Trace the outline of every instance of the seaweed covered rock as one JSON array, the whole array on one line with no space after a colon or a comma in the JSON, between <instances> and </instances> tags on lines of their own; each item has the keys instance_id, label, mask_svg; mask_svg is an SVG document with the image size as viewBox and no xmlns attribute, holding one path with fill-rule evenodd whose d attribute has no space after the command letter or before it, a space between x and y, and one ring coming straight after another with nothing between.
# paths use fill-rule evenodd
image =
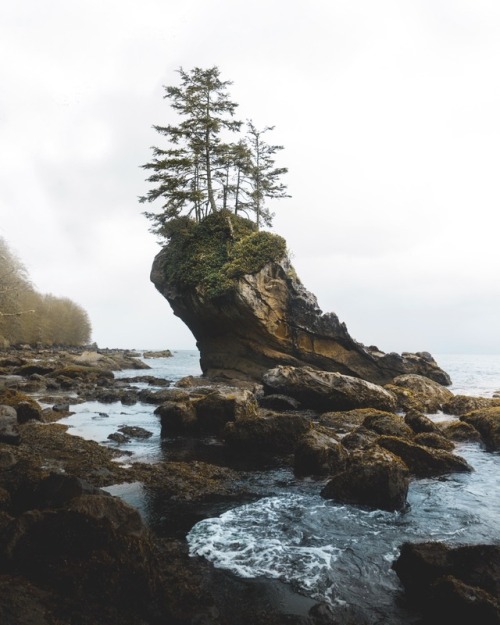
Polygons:
<instances>
[{"instance_id":1,"label":"seaweed covered rock","mask_svg":"<svg viewBox=\"0 0 500 625\"><path fill-rule=\"evenodd\" d=\"M393 564L393 568L403 584L410 599L426 617L425 623L435 624L443 622L443 615L446 615L446 622L462 625L477 623L483 625L498 625L500 621L500 547L496 545L469 545L457 547L451 547L439 542L405 543L401 546L400 556Z\"/></svg>"},{"instance_id":2,"label":"seaweed covered rock","mask_svg":"<svg viewBox=\"0 0 500 625\"><path fill-rule=\"evenodd\" d=\"M461 420L475 428L480 434L482 440L485 446L488 451L500 451L500 407L490 407L487 408L475 410L461 417Z\"/></svg>"},{"instance_id":3,"label":"seaweed covered rock","mask_svg":"<svg viewBox=\"0 0 500 625\"><path fill-rule=\"evenodd\" d=\"M345 470L333 476L322 490L321 494L324 498L333 499L340 502L355 504L392 511L404 509L409 485L409 471L405 464L396 456L390 452L377 446L373 447L367 450L353 452L350 456Z\"/></svg>"},{"instance_id":4,"label":"seaweed covered rock","mask_svg":"<svg viewBox=\"0 0 500 625\"><path fill-rule=\"evenodd\" d=\"M303 476L308 475L330 475L338 472L344 469L348 458L348 453L345 447L330 433L324 428L316 427L310 429L300 440L295 452L294 465L295 474Z\"/></svg>"},{"instance_id":5,"label":"seaweed covered rock","mask_svg":"<svg viewBox=\"0 0 500 625\"><path fill-rule=\"evenodd\" d=\"M413 397L423 408L424 412L434 413L442 409L444 404L452 400L453 394L451 391L435 381L421 375L411 374L408 374L395 377L392 381L392 385L410 389L413 393Z\"/></svg>"},{"instance_id":6,"label":"seaweed covered rock","mask_svg":"<svg viewBox=\"0 0 500 625\"><path fill-rule=\"evenodd\" d=\"M401 374L412 373L427 376L442 384L451 384L449 377L427 352L395 354L382 352L375 347L365 347L350 336L346 327L334 313L323 314L314 295L307 291L301 283L287 257L286 242L279 236L266 232L257 232L253 223L223 210L207 217L199 223L183 217L168 223L169 242L155 257L150 278L160 293L167 299L174 313L184 321L196 338L201 357L200 362L203 372L211 376L224 375L232 377L245 376L259 379L264 371L278 364L298 366L310 365L322 370L337 372L382 384Z\"/></svg>"},{"instance_id":7,"label":"seaweed covered rock","mask_svg":"<svg viewBox=\"0 0 500 625\"><path fill-rule=\"evenodd\" d=\"M382 436L377 440L378 444L402 459L402 460L408 467L412 475L419 477L434 477L455 472L470 472L474 469L463 458L443 449L433 448L417 444L415 442L392 436Z\"/></svg>"}]
</instances>

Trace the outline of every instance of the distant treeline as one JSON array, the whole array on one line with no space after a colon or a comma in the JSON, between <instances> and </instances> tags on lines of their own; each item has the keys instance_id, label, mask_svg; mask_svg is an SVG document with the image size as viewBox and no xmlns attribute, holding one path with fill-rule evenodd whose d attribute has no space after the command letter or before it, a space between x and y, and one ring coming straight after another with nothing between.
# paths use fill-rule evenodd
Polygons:
<instances>
[{"instance_id":1,"label":"distant treeline","mask_svg":"<svg viewBox=\"0 0 500 625\"><path fill-rule=\"evenodd\" d=\"M84 345L89 343L91 338L91 326L86 310L71 300L37 292L31 283L27 271L19 259L13 254L4 240L0 237L0 347L22 344L65 345Z\"/></svg>"}]
</instances>

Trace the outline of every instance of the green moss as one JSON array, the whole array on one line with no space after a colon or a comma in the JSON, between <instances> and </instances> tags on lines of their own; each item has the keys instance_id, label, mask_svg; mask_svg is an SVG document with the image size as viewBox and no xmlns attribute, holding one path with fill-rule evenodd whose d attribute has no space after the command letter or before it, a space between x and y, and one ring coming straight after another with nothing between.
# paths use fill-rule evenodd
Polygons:
<instances>
[{"instance_id":1,"label":"green moss","mask_svg":"<svg viewBox=\"0 0 500 625\"><path fill-rule=\"evenodd\" d=\"M226 211L221 211L207 217L198 224L184 217L170 222L168 235L169 241L164 259L164 270L168 281L180 288L200 287L210 299L225 295L233 288L236 279L243 275L258 273L267 263L279 260L286 256L286 242L282 237L268 232L259 232L253 223Z\"/></svg>"}]
</instances>

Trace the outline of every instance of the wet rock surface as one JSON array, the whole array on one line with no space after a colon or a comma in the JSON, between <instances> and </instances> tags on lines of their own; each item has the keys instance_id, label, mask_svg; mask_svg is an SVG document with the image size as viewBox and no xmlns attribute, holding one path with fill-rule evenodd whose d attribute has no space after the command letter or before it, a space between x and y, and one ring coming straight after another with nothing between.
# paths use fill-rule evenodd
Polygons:
<instances>
[{"instance_id":1,"label":"wet rock surface","mask_svg":"<svg viewBox=\"0 0 500 625\"><path fill-rule=\"evenodd\" d=\"M188 556L184 537L195 522L266 494L243 465L257 461L293 467L297 476L319 477L318 493L326 480L323 496L361 506L386 510L404 510L411 475L434 475L471 469L452 452L453 443L466 429L470 440L474 434L486 444L485 431L494 440L496 418L487 411L463 416L464 420L431 427L426 416L408 410L405 417L394 412L398 405L395 394L377 386L355 384L360 393L353 409L327 407L314 398L317 382L299 398L288 392L284 398L273 393L267 406L260 384L242 382L238 385L195 378L169 389L146 375L117 381L110 366L128 365L138 357L105 353L105 359L88 354L74 363L74 354L45 354L34 370L33 355L23 352L3 357L5 375L0 380L0 435L3 415L15 436L0 439L0 622L15 625L116 625L200 625L264 625L271 624L322 625L349 625L367 622L364 615L349 611L332 613L331 608L301 596L282 583L265 580L241 580L228 573L215 570L206 560ZM124 452L67 434L67 427L56 422L78 402L105 396L126 405L130 398L148 403L134 385L147 384L165 437L178 436L190 444L209 433L226 455L227 463L207 462L192 457L149 464L116 462ZM155 527L147 527L134 509L100 489L122 483L139 483L162 520L162 537L155 533ZM440 581L441 596L460 605L464 595L474 592L478 603L484 602L485 589L469 590L470 582L460 577ZM149 432L132 423L119 428L115 434L128 438L149 436ZM50 400L51 408L43 408L32 395Z\"/></svg>"},{"instance_id":2,"label":"wet rock surface","mask_svg":"<svg viewBox=\"0 0 500 625\"><path fill-rule=\"evenodd\" d=\"M500 545L477 545L451 548L442 543L406 543L402 545L400 556L392 566L401 580L410 598L424 615L426 623L433 624L442 623L445 614L447 622L465 625L476 623L483 625L498 625L500 621Z\"/></svg>"}]
</instances>

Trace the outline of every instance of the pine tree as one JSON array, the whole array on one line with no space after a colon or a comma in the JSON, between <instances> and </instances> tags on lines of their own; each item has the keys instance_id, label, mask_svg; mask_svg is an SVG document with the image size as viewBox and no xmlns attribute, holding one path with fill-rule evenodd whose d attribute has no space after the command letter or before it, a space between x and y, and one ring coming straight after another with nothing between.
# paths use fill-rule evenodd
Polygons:
<instances>
[{"instance_id":1,"label":"pine tree","mask_svg":"<svg viewBox=\"0 0 500 625\"><path fill-rule=\"evenodd\" d=\"M218 67L203 69L196 67L188 73L180 68L181 86L165 86L165 98L169 99L172 107L182 118L180 125L154 126L155 130L167 138L173 147L165 149L153 147L153 160L142 167L153 172L148 181L158 185L140 198L141 202L151 202L161 197L166 200L161 214L145 213L156 224L156 231L160 231L165 221L180 215L185 210L198 221L208 214L219 209L218 201L225 194L221 174L226 166L227 145L222 142L222 134L240 130L241 122L233 119L237 104L230 99L227 89L231 82L221 80Z\"/></svg>"}]
</instances>

